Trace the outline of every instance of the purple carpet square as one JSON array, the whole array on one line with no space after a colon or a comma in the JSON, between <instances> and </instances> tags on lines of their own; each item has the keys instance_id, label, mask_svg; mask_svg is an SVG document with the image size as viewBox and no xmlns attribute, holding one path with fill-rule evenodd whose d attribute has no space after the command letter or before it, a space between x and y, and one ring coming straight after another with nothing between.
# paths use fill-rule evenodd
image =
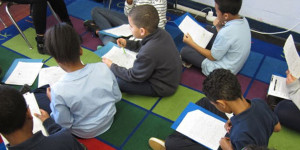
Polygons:
<instances>
[{"instance_id":1,"label":"purple carpet square","mask_svg":"<svg viewBox=\"0 0 300 150\"><path fill-rule=\"evenodd\" d=\"M247 99L260 98L265 100L266 98L267 93L269 85L265 83L255 80L254 79L253 85L252 83L251 87L246 96Z\"/></svg>"},{"instance_id":2,"label":"purple carpet square","mask_svg":"<svg viewBox=\"0 0 300 150\"><path fill-rule=\"evenodd\" d=\"M91 34L93 33L87 32L89 33L84 34L82 37L83 42L82 45L83 46L87 48L95 51L96 49L97 51L97 46L99 45L103 45L102 41L97 37L95 37Z\"/></svg>"},{"instance_id":3,"label":"purple carpet square","mask_svg":"<svg viewBox=\"0 0 300 150\"><path fill-rule=\"evenodd\" d=\"M83 20L78 19L70 16L70 18L74 28L78 34L81 34L85 32L86 30L83 25ZM54 17L53 15L52 15L48 17L47 20L47 29L58 23L58 22Z\"/></svg>"},{"instance_id":4,"label":"purple carpet square","mask_svg":"<svg viewBox=\"0 0 300 150\"><path fill-rule=\"evenodd\" d=\"M277 74L283 76L285 76L285 73L288 68L286 62L272 57L267 56L264 60L260 68L258 74L257 72L256 79L257 79L266 83L269 83L271 78L272 74Z\"/></svg>"},{"instance_id":5,"label":"purple carpet square","mask_svg":"<svg viewBox=\"0 0 300 150\"><path fill-rule=\"evenodd\" d=\"M204 76L200 69L194 67L190 67L192 68L187 69L186 68L182 74L181 80L181 84L185 85L194 89L196 89L202 91L202 89L203 85L202 87L203 82L206 77L205 74Z\"/></svg>"},{"instance_id":6,"label":"purple carpet square","mask_svg":"<svg viewBox=\"0 0 300 150\"><path fill-rule=\"evenodd\" d=\"M251 78L245 76L240 74L238 74L237 77L239 82L241 86L242 93L245 93L247 89L250 82L251 82Z\"/></svg>"}]
</instances>

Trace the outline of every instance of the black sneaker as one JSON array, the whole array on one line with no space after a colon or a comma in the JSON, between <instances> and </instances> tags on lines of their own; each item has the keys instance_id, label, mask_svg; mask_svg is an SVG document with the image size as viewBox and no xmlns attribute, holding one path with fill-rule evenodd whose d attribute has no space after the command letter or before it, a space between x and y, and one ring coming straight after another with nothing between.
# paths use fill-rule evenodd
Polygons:
<instances>
[{"instance_id":1,"label":"black sneaker","mask_svg":"<svg viewBox=\"0 0 300 150\"><path fill-rule=\"evenodd\" d=\"M93 20L86 20L86 22L85 20L83 24L84 26L87 30L87 31L92 32L94 36L98 37L98 33L97 35L96 31L100 31L100 29L95 23Z\"/></svg>"},{"instance_id":2,"label":"black sneaker","mask_svg":"<svg viewBox=\"0 0 300 150\"><path fill-rule=\"evenodd\" d=\"M38 36L34 39L36 39L38 52L41 54L46 54L44 47L44 36Z\"/></svg>"}]
</instances>

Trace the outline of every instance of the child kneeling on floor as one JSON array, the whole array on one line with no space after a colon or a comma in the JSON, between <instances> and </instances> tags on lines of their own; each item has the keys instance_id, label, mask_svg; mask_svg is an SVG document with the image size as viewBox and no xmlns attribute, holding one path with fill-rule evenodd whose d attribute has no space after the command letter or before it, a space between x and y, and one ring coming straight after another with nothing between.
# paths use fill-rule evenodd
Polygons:
<instances>
[{"instance_id":1,"label":"child kneeling on floor","mask_svg":"<svg viewBox=\"0 0 300 150\"><path fill-rule=\"evenodd\" d=\"M85 65L81 63L80 56L82 53L82 48L80 47L81 41L79 36L76 32L70 25L63 23L56 25L47 31L45 37L45 48L56 61L63 70L67 72L53 87L47 89L47 95L51 101L50 105L51 111L51 116L55 121L57 123L66 128L70 128L74 135L81 138L91 138L100 135L109 129L112 124L116 110L115 103L121 100L121 93L114 75L104 63L93 63Z\"/></svg>"}]
</instances>

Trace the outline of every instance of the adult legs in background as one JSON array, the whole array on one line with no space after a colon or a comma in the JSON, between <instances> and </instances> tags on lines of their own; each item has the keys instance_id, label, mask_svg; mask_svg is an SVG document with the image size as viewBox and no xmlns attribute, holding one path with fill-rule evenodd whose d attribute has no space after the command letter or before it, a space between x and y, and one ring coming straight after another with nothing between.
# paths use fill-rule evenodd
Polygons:
<instances>
[{"instance_id":1,"label":"adult legs in background","mask_svg":"<svg viewBox=\"0 0 300 150\"><path fill-rule=\"evenodd\" d=\"M289 128L297 131L300 132L300 125L299 127L300 121L300 111L298 108L292 101L288 100L282 100L276 105L275 110L274 110L277 115L279 119L279 122L283 125Z\"/></svg>"},{"instance_id":2,"label":"adult legs in background","mask_svg":"<svg viewBox=\"0 0 300 150\"><path fill-rule=\"evenodd\" d=\"M45 85L41 87L34 90L33 92L35 96L40 109L44 109L49 114L52 112L50 108L50 102L49 98L48 98L46 93L47 89L49 86L50 85Z\"/></svg>"},{"instance_id":3,"label":"adult legs in background","mask_svg":"<svg viewBox=\"0 0 300 150\"><path fill-rule=\"evenodd\" d=\"M114 27L119 26L123 24L128 24L128 21L127 16L120 12L110 10L106 8L95 7L94 9L93 7L91 14L93 19L95 23L99 28L100 30L107 29ZM103 35L99 33L98 34L98 35L103 44L105 45L109 42L113 42L116 43L116 39L110 36Z\"/></svg>"},{"instance_id":4,"label":"adult legs in background","mask_svg":"<svg viewBox=\"0 0 300 150\"><path fill-rule=\"evenodd\" d=\"M206 150L207 148L189 138L182 134L176 131L174 133L170 135L166 138L165 145L167 150ZM209 101L206 97L204 97L196 103L198 105L206 109L223 118L227 120L228 120L227 115L226 117L225 113L221 112L214 107Z\"/></svg>"},{"instance_id":5,"label":"adult legs in background","mask_svg":"<svg viewBox=\"0 0 300 150\"><path fill-rule=\"evenodd\" d=\"M119 87L122 92L125 92L131 94L135 94L149 96L158 96L154 90L153 89L150 83L147 81L139 83L137 82L129 82L122 79L118 77L117 76L117 80Z\"/></svg>"},{"instance_id":6,"label":"adult legs in background","mask_svg":"<svg viewBox=\"0 0 300 150\"><path fill-rule=\"evenodd\" d=\"M105 8L96 7L92 9L91 14L93 19L95 23L101 30L110 28L118 26L124 24L128 24L128 20L127 16L120 12L110 10L106 8Z\"/></svg>"}]
</instances>

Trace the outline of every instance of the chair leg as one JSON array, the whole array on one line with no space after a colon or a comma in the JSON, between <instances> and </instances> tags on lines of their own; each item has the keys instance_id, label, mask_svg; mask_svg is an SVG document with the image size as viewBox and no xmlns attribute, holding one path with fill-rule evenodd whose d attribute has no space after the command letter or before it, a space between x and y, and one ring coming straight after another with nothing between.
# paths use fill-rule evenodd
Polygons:
<instances>
[{"instance_id":1,"label":"chair leg","mask_svg":"<svg viewBox=\"0 0 300 150\"><path fill-rule=\"evenodd\" d=\"M0 20L2 24L3 24L5 28L7 28L6 24L4 22L1 18L0 16Z\"/></svg>"},{"instance_id":2,"label":"chair leg","mask_svg":"<svg viewBox=\"0 0 300 150\"><path fill-rule=\"evenodd\" d=\"M109 0L109 9L110 11L111 7L112 0Z\"/></svg>"},{"instance_id":3,"label":"chair leg","mask_svg":"<svg viewBox=\"0 0 300 150\"><path fill-rule=\"evenodd\" d=\"M61 21L53 9L50 3L47 1L47 3L53 15L60 24Z\"/></svg>"},{"instance_id":4,"label":"chair leg","mask_svg":"<svg viewBox=\"0 0 300 150\"><path fill-rule=\"evenodd\" d=\"M15 26L18 30L22 37L25 41L30 49L32 49L32 47L28 40L24 34L15 21L11 14L9 10L10 6L14 5L13 4L12 2L8 2L6 8L6 12L8 15L10 19Z\"/></svg>"}]
</instances>

